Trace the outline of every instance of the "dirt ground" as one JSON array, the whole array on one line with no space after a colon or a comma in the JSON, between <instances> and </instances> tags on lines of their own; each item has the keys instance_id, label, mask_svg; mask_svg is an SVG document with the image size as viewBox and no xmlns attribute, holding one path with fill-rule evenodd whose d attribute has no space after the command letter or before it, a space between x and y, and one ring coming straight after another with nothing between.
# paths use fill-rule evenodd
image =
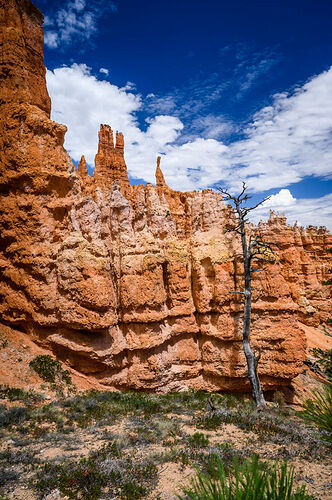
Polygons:
<instances>
[{"instance_id":1,"label":"dirt ground","mask_svg":"<svg viewBox=\"0 0 332 500\"><path fill-rule=\"evenodd\" d=\"M142 411L137 409L137 400L123 410L121 406L118 414L100 414L94 395L85 397L76 402L75 395L59 397L29 367L29 363L35 356L50 353L33 343L24 333L3 326L0 330L0 385L19 388L39 394L42 398L37 401L13 400L2 395L0 405L5 416L0 427L0 499L30 500L44 498L48 500L70 498L50 482L43 486L36 486L38 477L42 477L44 466L64 463L77 464L84 457L91 457L92 452L97 453L111 442L116 442L121 451L119 461L132 460L134 465L153 463L155 468L150 477L144 478L145 492L139 496L125 496L120 482L118 492L115 486L105 487L97 498L119 499L124 498L139 498L173 500L195 476L197 465L204 469L204 457L220 451L227 460L230 456L248 457L258 453L261 460L272 462L277 459L280 463L285 459L295 467L295 480L297 484L306 484L307 492L322 500L332 499L332 468L331 449L320 445L319 437L311 430L304 427L293 410L279 408L283 403L269 403L269 417L276 430L270 431L269 424L262 419L262 429L259 425L261 417L256 413L255 421L247 424L242 415L247 415L247 403L224 401L216 402L217 407L227 416L214 428L201 424L207 414L206 405L207 399L202 396L202 405L196 396L181 408L181 403L169 404L169 410L146 413L143 406L158 401L159 396L144 396ZM296 393L296 402L299 406L324 380L319 373L311 373L310 369L304 367L304 372L291 383ZM308 357L312 347L332 348L332 339L321 330L303 326L308 340ZM91 390L106 391L93 380L68 368L78 392ZM17 421L6 422L6 412L16 408L27 409L28 415ZM101 398L100 408L114 408L105 395L106 404ZM84 411L90 412L90 406L94 405L91 420L84 421ZM71 498L91 498L81 493ZM101 462L103 466L111 461L109 457ZM295 436L298 425L300 439Z\"/></svg>"}]
</instances>

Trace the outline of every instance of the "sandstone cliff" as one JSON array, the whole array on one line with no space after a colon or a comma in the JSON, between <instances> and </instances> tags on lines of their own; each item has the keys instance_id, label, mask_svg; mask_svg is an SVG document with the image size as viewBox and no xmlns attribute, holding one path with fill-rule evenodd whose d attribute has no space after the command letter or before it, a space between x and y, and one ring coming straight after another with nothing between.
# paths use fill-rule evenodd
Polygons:
<instances>
[{"instance_id":1,"label":"sandstone cliff","mask_svg":"<svg viewBox=\"0 0 332 500\"><path fill-rule=\"evenodd\" d=\"M0 310L2 322L24 331L35 341L52 349L58 357L109 387L151 390L178 390L190 387L208 390L247 390L246 368L241 342L242 303L240 297L228 292L240 288L242 279L241 266L231 256L239 250L237 235L225 232L225 226L234 215L231 208L225 206L220 195L210 191L182 193L168 189L158 161L155 185L130 186L124 158L123 134L117 133L115 143L112 130L106 125L101 126L93 179L89 176L83 156L77 172L63 145L66 128L50 120L50 100L46 89L43 56L42 14L27 0L0 0L1 49L0 72L1 81L0 150L1 201L0 208ZM270 220L252 229L280 245L278 261L255 278L252 330L253 345L262 350L259 372L264 389L285 385L302 370L305 353L305 337L297 319L308 325L318 325L326 319L330 305L328 288L321 285L331 264L323 248L332 244L332 237L325 228L304 228L287 226L285 218L272 212Z\"/></svg>"}]
</instances>

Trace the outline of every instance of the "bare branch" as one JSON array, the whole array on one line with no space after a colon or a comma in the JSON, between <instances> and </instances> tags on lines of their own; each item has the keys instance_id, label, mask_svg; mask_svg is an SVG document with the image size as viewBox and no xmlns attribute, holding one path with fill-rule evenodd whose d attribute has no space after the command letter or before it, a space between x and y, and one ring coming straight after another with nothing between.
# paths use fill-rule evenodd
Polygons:
<instances>
[{"instance_id":1,"label":"bare branch","mask_svg":"<svg viewBox=\"0 0 332 500\"><path fill-rule=\"evenodd\" d=\"M252 255L257 254L265 254L270 252L270 253L274 255L274 252L271 246L269 245L263 245L259 244L259 245L256 244L252 246L251 251L254 247L256 251L252 252Z\"/></svg>"},{"instance_id":2,"label":"bare branch","mask_svg":"<svg viewBox=\"0 0 332 500\"><path fill-rule=\"evenodd\" d=\"M249 258L254 259L266 262L271 264L275 263L275 258L274 260L270 260L266 258L261 257L259 256L263 254L260 254L252 256Z\"/></svg>"},{"instance_id":3,"label":"bare branch","mask_svg":"<svg viewBox=\"0 0 332 500\"><path fill-rule=\"evenodd\" d=\"M234 200L234 198L229 192L225 190L220 187L216 188L218 189L220 193L226 197L225 200L226 201L230 199Z\"/></svg>"},{"instance_id":4,"label":"bare branch","mask_svg":"<svg viewBox=\"0 0 332 500\"><path fill-rule=\"evenodd\" d=\"M244 193L246 191L247 187L244 181L243 182L243 187L242 191L238 196L237 198L240 199Z\"/></svg>"},{"instance_id":5,"label":"bare branch","mask_svg":"<svg viewBox=\"0 0 332 500\"><path fill-rule=\"evenodd\" d=\"M248 249L250 254L253 248L256 245L257 237L256 235L254 239L252 242L252 237L250 234L249 244L249 248Z\"/></svg>"},{"instance_id":6,"label":"bare branch","mask_svg":"<svg viewBox=\"0 0 332 500\"><path fill-rule=\"evenodd\" d=\"M213 402L212 397L212 396L208 399L207 410L209 412L214 413L216 411L216 407Z\"/></svg>"},{"instance_id":7,"label":"bare branch","mask_svg":"<svg viewBox=\"0 0 332 500\"><path fill-rule=\"evenodd\" d=\"M236 231L239 226L238 224L237 226L231 227L226 227L225 231L228 232Z\"/></svg>"},{"instance_id":8,"label":"bare branch","mask_svg":"<svg viewBox=\"0 0 332 500\"><path fill-rule=\"evenodd\" d=\"M247 194L242 198L243 199L240 201L245 201L252 198L253 197Z\"/></svg>"},{"instance_id":9,"label":"bare branch","mask_svg":"<svg viewBox=\"0 0 332 500\"><path fill-rule=\"evenodd\" d=\"M235 258L239 257L243 258L243 254L235 254L231 256L233 257L231 258Z\"/></svg>"},{"instance_id":10,"label":"bare branch","mask_svg":"<svg viewBox=\"0 0 332 500\"><path fill-rule=\"evenodd\" d=\"M244 209L246 214L255 209L259 206L263 204L266 201L271 198L271 195L267 197L261 201L256 204L255 206L246 208Z\"/></svg>"},{"instance_id":11,"label":"bare branch","mask_svg":"<svg viewBox=\"0 0 332 500\"><path fill-rule=\"evenodd\" d=\"M241 231L236 228L227 228L226 227L225 232L236 232L236 233L241 235Z\"/></svg>"},{"instance_id":12,"label":"bare branch","mask_svg":"<svg viewBox=\"0 0 332 500\"><path fill-rule=\"evenodd\" d=\"M226 192L222 190L219 191L221 192L223 196L225 201L227 201L231 199L233 199L233 197L229 194Z\"/></svg>"},{"instance_id":13,"label":"bare branch","mask_svg":"<svg viewBox=\"0 0 332 500\"><path fill-rule=\"evenodd\" d=\"M257 255L261 255L266 257L270 257L271 256L275 257L276 255L273 250L271 246L267 245L260 245L255 244L250 250L250 257L253 257ZM254 251L251 250L255 249L254 250Z\"/></svg>"},{"instance_id":14,"label":"bare branch","mask_svg":"<svg viewBox=\"0 0 332 500\"><path fill-rule=\"evenodd\" d=\"M263 240L257 240L257 243L259 243L263 245L269 245L274 246L278 248L280 248L280 247L277 243Z\"/></svg>"},{"instance_id":15,"label":"bare branch","mask_svg":"<svg viewBox=\"0 0 332 500\"><path fill-rule=\"evenodd\" d=\"M242 223L242 221L238 223L233 227L228 227L226 228L226 232L230 232L235 231L239 228L241 227Z\"/></svg>"}]
</instances>

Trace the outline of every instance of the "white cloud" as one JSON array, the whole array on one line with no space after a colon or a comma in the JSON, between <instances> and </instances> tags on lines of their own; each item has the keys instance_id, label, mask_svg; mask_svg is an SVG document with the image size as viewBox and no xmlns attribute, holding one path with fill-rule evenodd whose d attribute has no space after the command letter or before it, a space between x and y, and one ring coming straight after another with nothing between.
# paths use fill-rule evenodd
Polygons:
<instances>
[{"instance_id":1,"label":"white cloud","mask_svg":"<svg viewBox=\"0 0 332 500\"><path fill-rule=\"evenodd\" d=\"M86 4L85 0L75 0L71 2L73 8L74 8L79 12L83 10L85 8Z\"/></svg>"},{"instance_id":2,"label":"white cloud","mask_svg":"<svg viewBox=\"0 0 332 500\"><path fill-rule=\"evenodd\" d=\"M109 70L105 68L101 68L100 67L99 72L106 75L107 76L109 74Z\"/></svg>"},{"instance_id":3,"label":"white cloud","mask_svg":"<svg viewBox=\"0 0 332 500\"><path fill-rule=\"evenodd\" d=\"M171 187L185 191L210 186L219 180L220 176L220 172L223 167L229 168L225 157L228 147L218 141L211 139L196 138L194 141L188 142L181 145L170 145L165 151L165 156L162 157L162 168L167 182Z\"/></svg>"},{"instance_id":4,"label":"white cloud","mask_svg":"<svg viewBox=\"0 0 332 500\"><path fill-rule=\"evenodd\" d=\"M94 165L94 159L97 149L98 131L101 123L110 123L113 129L123 131L129 143L137 139L133 131L137 129L135 114L141 107L141 100L140 96L120 89L104 80L100 81L90 73L90 68L85 65L72 64L72 67L66 67L58 68L53 71L47 71L47 84L52 100L52 118L57 121L66 124L68 128L65 145L74 159L78 160L83 153L86 157L87 163Z\"/></svg>"},{"instance_id":5,"label":"white cloud","mask_svg":"<svg viewBox=\"0 0 332 500\"><path fill-rule=\"evenodd\" d=\"M172 96L157 97L155 94L151 93L146 96L147 98L147 103L146 103L151 113L169 113L174 112L176 107L176 103L174 97Z\"/></svg>"},{"instance_id":6,"label":"white cloud","mask_svg":"<svg viewBox=\"0 0 332 500\"><path fill-rule=\"evenodd\" d=\"M53 119L68 126L65 145L74 160L79 160L82 153L92 167L97 149L97 138L100 123L109 123L113 129L123 131L125 138L125 152L129 173L133 177L142 178L149 182L154 182L156 156L162 154L162 167L166 180L171 187L182 190L210 187L216 183L236 192L244 179L252 191L257 192L286 187L308 176L332 178L332 68L315 77L289 95L285 93L274 96L272 103L255 114L251 123L244 131L245 139L226 145L217 138L230 125L209 114L205 119L201 119L206 132L203 136L188 135L182 121L171 113L151 114L146 131L140 128L137 119L138 111L149 110L149 97L144 99L136 93L134 85L130 82L122 89L105 80L101 81L91 74L91 69L84 65L74 64L70 67L57 68L53 71L47 71L47 82L53 106L52 115ZM319 217L327 217L330 198L306 200L296 200L288 189L281 189L264 208L267 213L267 207L285 208L292 219L299 215L304 224L316 217L316 223L320 224ZM307 212L298 209L301 203Z\"/></svg>"},{"instance_id":7,"label":"white cloud","mask_svg":"<svg viewBox=\"0 0 332 500\"><path fill-rule=\"evenodd\" d=\"M254 115L253 120L246 130L247 138L234 144L230 160L232 165L239 168L239 174L243 179L254 175L257 190L262 190L286 186L310 175L332 178L332 67L314 78L290 94L285 93L276 95L271 106L266 107Z\"/></svg>"},{"instance_id":8,"label":"white cloud","mask_svg":"<svg viewBox=\"0 0 332 500\"><path fill-rule=\"evenodd\" d=\"M65 141L65 145L74 160L79 160L83 153L89 165L94 165L94 159L97 149L99 127L101 123L109 123L114 130L118 130L124 133L126 144L126 157L130 173L134 177L143 178L148 181L154 182L155 165L157 155L167 152L168 145L176 139L183 126L178 118L165 115L155 117L148 120L149 126L145 132L141 131L136 120L136 113L142 106L141 97L130 92L127 88L120 88L105 81L100 81L91 74L91 69L85 65L74 64L70 67L57 68L53 71L47 71L47 86L52 99L52 119L58 122L66 124L68 128Z\"/></svg>"},{"instance_id":9,"label":"white cloud","mask_svg":"<svg viewBox=\"0 0 332 500\"><path fill-rule=\"evenodd\" d=\"M47 31L46 33L45 31L44 40L45 44L50 48L57 48L58 46L59 38L58 40L58 35L56 32L52 31Z\"/></svg>"},{"instance_id":10,"label":"white cloud","mask_svg":"<svg viewBox=\"0 0 332 500\"><path fill-rule=\"evenodd\" d=\"M272 195L264 204L265 207L276 207L278 208L283 207L287 207L296 203L296 198L294 198L289 190L290 189L281 189L276 195Z\"/></svg>"},{"instance_id":11,"label":"white cloud","mask_svg":"<svg viewBox=\"0 0 332 500\"><path fill-rule=\"evenodd\" d=\"M53 25L53 21L51 17L47 15L45 15L44 18L44 27Z\"/></svg>"},{"instance_id":12,"label":"white cloud","mask_svg":"<svg viewBox=\"0 0 332 500\"><path fill-rule=\"evenodd\" d=\"M224 119L221 115L206 114L208 115L198 117L194 119L191 125L191 129L192 133L196 131L196 135L200 134L199 135L204 138L209 139L221 139L234 131L234 124L229 120Z\"/></svg>"},{"instance_id":13,"label":"white cloud","mask_svg":"<svg viewBox=\"0 0 332 500\"><path fill-rule=\"evenodd\" d=\"M125 91L129 90L131 91L136 90L136 86L135 83L128 81L125 86L121 87L121 90Z\"/></svg>"},{"instance_id":14,"label":"white cloud","mask_svg":"<svg viewBox=\"0 0 332 500\"><path fill-rule=\"evenodd\" d=\"M266 220L269 216L270 209L284 214L287 218L288 223L293 223L298 222L299 225L305 226L310 225L325 226L332 230L332 193L318 198L310 198L294 199L288 189L282 189L280 192L255 210L252 214L251 220L257 223L261 219Z\"/></svg>"},{"instance_id":15,"label":"white cloud","mask_svg":"<svg viewBox=\"0 0 332 500\"><path fill-rule=\"evenodd\" d=\"M86 4L86 0L68 0L64 7L45 16L44 24L46 29L44 38L45 44L48 48L53 49L78 41L87 40L97 31L97 26L98 20L105 10L116 10L115 4L110 1L102 4L93 0Z\"/></svg>"}]
</instances>

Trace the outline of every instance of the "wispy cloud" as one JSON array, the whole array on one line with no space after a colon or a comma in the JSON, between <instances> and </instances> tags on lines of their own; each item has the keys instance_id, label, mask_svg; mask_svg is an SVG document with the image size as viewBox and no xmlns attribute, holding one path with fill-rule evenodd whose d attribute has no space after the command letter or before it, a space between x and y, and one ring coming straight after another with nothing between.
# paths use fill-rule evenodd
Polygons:
<instances>
[{"instance_id":1,"label":"wispy cloud","mask_svg":"<svg viewBox=\"0 0 332 500\"><path fill-rule=\"evenodd\" d=\"M207 76L198 75L180 88L174 88L168 93L163 95L149 94L148 97L147 108L150 113L157 113L162 112L167 109L169 113L172 112L182 119L191 118L200 114L205 110L218 101L221 97L228 84L221 79L219 73L215 72Z\"/></svg>"},{"instance_id":2,"label":"wispy cloud","mask_svg":"<svg viewBox=\"0 0 332 500\"><path fill-rule=\"evenodd\" d=\"M262 50L255 50L254 44L251 44L238 42L238 43L232 46L225 47L225 51L221 50L220 54L225 56L228 52L228 57L231 56L237 62L233 70L233 78L236 83L237 91L235 94L236 99L241 99L244 95L248 91L261 80L264 75L265 79L274 65L279 64L281 57L275 49L269 47Z\"/></svg>"},{"instance_id":3,"label":"wispy cloud","mask_svg":"<svg viewBox=\"0 0 332 500\"><path fill-rule=\"evenodd\" d=\"M203 115L193 119L190 126L191 131L191 135L195 135L197 138L197 135L206 139L220 139L224 138L230 134L235 130L235 124L225 117L221 115L216 115L212 114Z\"/></svg>"},{"instance_id":4,"label":"wispy cloud","mask_svg":"<svg viewBox=\"0 0 332 500\"><path fill-rule=\"evenodd\" d=\"M207 76L199 73L186 84L178 88L174 88L166 94L149 94L147 98L146 109L150 114L171 113L175 115L186 124L185 139L195 138L198 134L206 138L226 139L235 130L235 126L225 114L219 116L215 111L217 107L225 108L225 103L231 102L235 105L253 88L257 86L271 71L272 67L280 62L280 56L275 49L268 48L260 51L256 50L254 44L235 43L219 50L219 59L216 64L215 71Z\"/></svg>"},{"instance_id":5,"label":"wispy cloud","mask_svg":"<svg viewBox=\"0 0 332 500\"><path fill-rule=\"evenodd\" d=\"M53 49L69 45L74 42L88 40L97 32L98 21L105 11L116 11L116 6L112 1L98 0L90 0L87 4L86 0L68 0L63 7L57 10L51 10L49 14L45 17L45 31L44 40L47 47Z\"/></svg>"}]
</instances>

